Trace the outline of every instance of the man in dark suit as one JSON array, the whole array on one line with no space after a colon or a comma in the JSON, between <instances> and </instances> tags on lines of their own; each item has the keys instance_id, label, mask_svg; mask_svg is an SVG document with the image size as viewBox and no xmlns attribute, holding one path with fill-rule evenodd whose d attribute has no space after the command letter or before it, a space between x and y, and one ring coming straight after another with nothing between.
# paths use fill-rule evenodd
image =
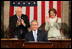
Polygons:
<instances>
[{"instance_id":1,"label":"man in dark suit","mask_svg":"<svg viewBox=\"0 0 72 49\"><path fill-rule=\"evenodd\" d=\"M33 42L31 41L39 42L43 41L44 43L44 41L47 42L48 40L47 36L45 32L38 29L38 22L35 20L34 19L31 23L31 27L32 31L31 31L25 35L25 42Z\"/></svg>"},{"instance_id":2,"label":"man in dark suit","mask_svg":"<svg viewBox=\"0 0 72 49\"><path fill-rule=\"evenodd\" d=\"M25 37L25 35L28 31L28 29L30 26L29 22L28 17L27 15L23 15L22 12L22 8L21 7L17 7L16 12L15 10L16 14L10 17L9 25L12 30L12 38L24 39Z\"/></svg>"}]
</instances>

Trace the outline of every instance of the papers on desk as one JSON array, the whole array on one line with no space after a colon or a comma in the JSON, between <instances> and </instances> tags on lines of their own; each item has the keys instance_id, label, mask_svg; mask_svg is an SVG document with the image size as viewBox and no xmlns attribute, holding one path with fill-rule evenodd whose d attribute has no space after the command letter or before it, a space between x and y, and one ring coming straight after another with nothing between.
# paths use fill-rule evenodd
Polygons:
<instances>
[{"instance_id":1,"label":"papers on desk","mask_svg":"<svg viewBox=\"0 0 72 49\"><path fill-rule=\"evenodd\" d=\"M18 40L18 38L12 38L12 40Z\"/></svg>"},{"instance_id":2,"label":"papers on desk","mask_svg":"<svg viewBox=\"0 0 72 49\"><path fill-rule=\"evenodd\" d=\"M65 40L65 37L54 37L52 38L48 38L48 40Z\"/></svg>"},{"instance_id":3,"label":"papers on desk","mask_svg":"<svg viewBox=\"0 0 72 49\"><path fill-rule=\"evenodd\" d=\"M30 42L47 42L45 41L27 41Z\"/></svg>"}]
</instances>

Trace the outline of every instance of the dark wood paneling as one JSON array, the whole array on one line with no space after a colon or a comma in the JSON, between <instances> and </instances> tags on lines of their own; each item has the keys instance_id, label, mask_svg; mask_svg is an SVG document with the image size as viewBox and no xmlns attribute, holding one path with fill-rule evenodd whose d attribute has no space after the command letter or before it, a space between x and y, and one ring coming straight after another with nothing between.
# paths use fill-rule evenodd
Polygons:
<instances>
[{"instance_id":1,"label":"dark wood paneling","mask_svg":"<svg viewBox=\"0 0 72 49\"><path fill-rule=\"evenodd\" d=\"M24 42L26 40L1 40L1 48L24 48L25 45ZM53 48L71 48L71 40L48 40L53 43ZM41 45L41 47L48 45L49 44L45 44L41 43L43 44L40 43L38 44L38 43L35 43L35 47L36 45L39 46L39 44L42 44ZM34 43L32 44L30 43L31 44L27 43L29 44L26 43L28 47L30 45L31 48L33 44L34 45ZM24 44L24 47L23 45Z\"/></svg>"}]
</instances>

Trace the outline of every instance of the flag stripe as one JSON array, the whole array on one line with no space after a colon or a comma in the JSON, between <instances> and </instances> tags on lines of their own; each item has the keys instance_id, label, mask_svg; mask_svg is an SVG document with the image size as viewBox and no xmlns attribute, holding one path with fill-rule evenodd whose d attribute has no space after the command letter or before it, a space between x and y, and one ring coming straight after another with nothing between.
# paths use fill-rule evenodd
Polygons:
<instances>
[{"instance_id":1,"label":"flag stripe","mask_svg":"<svg viewBox=\"0 0 72 49\"><path fill-rule=\"evenodd\" d=\"M53 1L49 1L49 9L53 8Z\"/></svg>"},{"instance_id":2,"label":"flag stripe","mask_svg":"<svg viewBox=\"0 0 72 49\"><path fill-rule=\"evenodd\" d=\"M37 20L37 7L35 5L34 10L34 20L38 21Z\"/></svg>"},{"instance_id":3,"label":"flag stripe","mask_svg":"<svg viewBox=\"0 0 72 49\"><path fill-rule=\"evenodd\" d=\"M49 1L46 1L45 4L45 21L47 16L48 18L49 16L49 12L48 14L49 8Z\"/></svg>"},{"instance_id":4,"label":"flag stripe","mask_svg":"<svg viewBox=\"0 0 72 49\"><path fill-rule=\"evenodd\" d=\"M60 17L61 19L61 1L58 1L57 4L57 17Z\"/></svg>"},{"instance_id":5,"label":"flag stripe","mask_svg":"<svg viewBox=\"0 0 72 49\"><path fill-rule=\"evenodd\" d=\"M34 18L33 19L34 16L34 7L30 7L30 23Z\"/></svg>"},{"instance_id":6,"label":"flag stripe","mask_svg":"<svg viewBox=\"0 0 72 49\"><path fill-rule=\"evenodd\" d=\"M10 17L13 16L14 12L14 6L11 6L10 9Z\"/></svg>"},{"instance_id":7,"label":"flag stripe","mask_svg":"<svg viewBox=\"0 0 72 49\"><path fill-rule=\"evenodd\" d=\"M26 14L28 17L30 22L30 7L26 7Z\"/></svg>"},{"instance_id":8,"label":"flag stripe","mask_svg":"<svg viewBox=\"0 0 72 49\"><path fill-rule=\"evenodd\" d=\"M49 9L53 8L53 1L49 1ZM50 18L50 15L49 16Z\"/></svg>"},{"instance_id":9,"label":"flag stripe","mask_svg":"<svg viewBox=\"0 0 72 49\"><path fill-rule=\"evenodd\" d=\"M61 18L61 1L58 1L57 4L57 17ZM63 33L61 31L61 27L60 29L60 33Z\"/></svg>"},{"instance_id":10,"label":"flag stripe","mask_svg":"<svg viewBox=\"0 0 72 49\"><path fill-rule=\"evenodd\" d=\"M37 9L38 16L37 14L38 18L37 20L38 22L40 27L41 23L41 1L37 1L38 11Z\"/></svg>"},{"instance_id":11,"label":"flag stripe","mask_svg":"<svg viewBox=\"0 0 72 49\"><path fill-rule=\"evenodd\" d=\"M57 11L57 1L53 1L53 9L54 7Z\"/></svg>"},{"instance_id":12,"label":"flag stripe","mask_svg":"<svg viewBox=\"0 0 72 49\"><path fill-rule=\"evenodd\" d=\"M22 13L25 14L26 14L26 7L22 7Z\"/></svg>"},{"instance_id":13,"label":"flag stripe","mask_svg":"<svg viewBox=\"0 0 72 49\"><path fill-rule=\"evenodd\" d=\"M53 9L54 7L57 11L57 1L53 1ZM57 18L57 15L56 16Z\"/></svg>"},{"instance_id":14,"label":"flag stripe","mask_svg":"<svg viewBox=\"0 0 72 49\"><path fill-rule=\"evenodd\" d=\"M42 25L45 21L45 1L42 1L41 4L41 8L42 14L41 23Z\"/></svg>"}]
</instances>

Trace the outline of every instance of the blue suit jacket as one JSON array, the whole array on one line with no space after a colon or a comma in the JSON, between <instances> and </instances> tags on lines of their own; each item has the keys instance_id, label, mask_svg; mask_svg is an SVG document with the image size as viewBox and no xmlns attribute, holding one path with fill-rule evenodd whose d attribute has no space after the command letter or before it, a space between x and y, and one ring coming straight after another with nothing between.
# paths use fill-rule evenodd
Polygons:
<instances>
[{"instance_id":1,"label":"blue suit jacket","mask_svg":"<svg viewBox=\"0 0 72 49\"><path fill-rule=\"evenodd\" d=\"M48 38L47 37L46 32L39 30L38 29L37 36L37 41L38 41L42 42L40 41L44 42L48 42ZM25 42L34 41L35 41L33 36L33 32L31 31L25 35Z\"/></svg>"}]
</instances>

